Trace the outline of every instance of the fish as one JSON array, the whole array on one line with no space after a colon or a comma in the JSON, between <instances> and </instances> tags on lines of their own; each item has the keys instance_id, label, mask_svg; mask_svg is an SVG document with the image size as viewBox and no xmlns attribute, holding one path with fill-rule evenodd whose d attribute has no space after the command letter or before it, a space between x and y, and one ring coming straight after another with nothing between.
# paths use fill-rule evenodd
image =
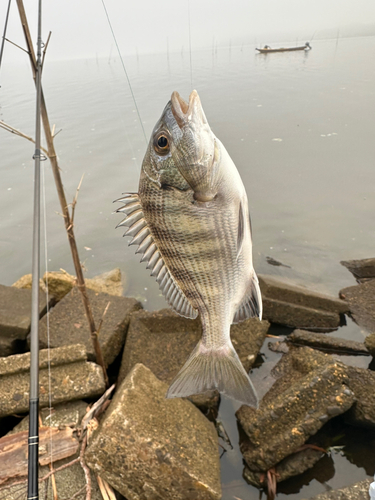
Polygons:
<instances>
[{"instance_id":1,"label":"fish","mask_svg":"<svg viewBox=\"0 0 375 500\"><path fill-rule=\"evenodd\" d=\"M146 263L170 307L184 317L194 319L199 315L202 325L202 337L167 391L166 398L185 397L214 389L241 403L255 407L259 404L254 387L231 342L230 326L251 317L262 318L262 300L258 279L253 267L251 225L246 192L238 171L224 146L211 130L202 107L197 90L192 90L187 103L177 92L173 93L153 131L142 163L138 193L125 193L118 201L124 204L116 210L126 216L116 227L128 227L124 235L132 237L129 244L137 246L136 253L142 254L141 261Z\"/></svg>"}]
</instances>

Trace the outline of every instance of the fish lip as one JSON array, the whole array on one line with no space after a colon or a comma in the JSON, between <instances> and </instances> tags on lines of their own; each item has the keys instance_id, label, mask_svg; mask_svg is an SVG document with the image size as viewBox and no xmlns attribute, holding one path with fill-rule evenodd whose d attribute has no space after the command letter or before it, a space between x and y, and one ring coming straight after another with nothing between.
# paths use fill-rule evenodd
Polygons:
<instances>
[{"instance_id":1,"label":"fish lip","mask_svg":"<svg viewBox=\"0 0 375 500\"><path fill-rule=\"evenodd\" d=\"M197 101L198 106L201 108L200 100L197 91L193 90L189 97L189 104L181 97L177 91L173 91L171 98L171 105L172 112L176 121L180 128L186 125L188 121L193 115L193 111Z\"/></svg>"}]
</instances>

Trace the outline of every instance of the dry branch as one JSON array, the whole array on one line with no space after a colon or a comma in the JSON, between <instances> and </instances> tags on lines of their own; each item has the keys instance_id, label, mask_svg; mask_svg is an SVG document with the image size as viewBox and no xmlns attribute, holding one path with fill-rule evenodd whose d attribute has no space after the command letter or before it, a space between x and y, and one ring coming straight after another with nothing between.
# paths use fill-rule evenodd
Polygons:
<instances>
[{"instance_id":1,"label":"dry branch","mask_svg":"<svg viewBox=\"0 0 375 500\"><path fill-rule=\"evenodd\" d=\"M57 156L54 146L43 90L42 88L41 95L41 114L47 145L48 156L50 160L63 216L70 246L77 279L78 287L81 293L87 319L89 324L90 334L96 356L96 361L102 368L105 381L108 387L108 380L106 368L99 343L94 319L87 293L82 269L80 261L71 218L60 174L60 170L58 165ZM17 0L17 4L20 16L25 38L34 79L36 75L36 59L30 32L22 0Z\"/></svg>"}]
</instances>

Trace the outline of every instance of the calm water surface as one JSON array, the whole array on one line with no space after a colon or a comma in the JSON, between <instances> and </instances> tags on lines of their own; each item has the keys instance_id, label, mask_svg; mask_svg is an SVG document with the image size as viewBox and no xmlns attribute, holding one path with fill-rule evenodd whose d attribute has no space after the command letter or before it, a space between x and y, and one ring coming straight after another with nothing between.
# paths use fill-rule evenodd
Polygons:
<instances>
[{"instance_id":1,"label":"calm water surface","mask_svg":"<svg viewBox=\"0 0 375 500\"><path fill-rule=\"evenodd\" d=\"M253 46L194 52L191 84L189 55L185 52L125 58L125 62L137 101L147 139L174 89L186 99L193 88L197 88L211 128L224 144L238 168L247 190L252 218L256 272L278 275L316 290L336 295L341 288L356 283L339 260L373 257L375 240L374 223L375 148L374 133L375 99L375 37L313 42L313 51L262 55L256 54ZM81 259L85 264L87 278L119 266L122 270L127 294L139 298L146 308L153 310L167 306L156 284L122 236L121 229L114 229L120 218L112 213L115 207L111 202L124 192L137 190L140 169L146 143L119 59L106 60L88 60L46 63L43 85L51 121L59 132L55 141L67 197L71 201L83 173L84 176L75 217L75 229ZM22 275L31 272L32 192L33 178L33 145L0 129L0 263L0 283L10 285ZM359 452L334 451L319 468L283 486L278 498L297 500L359 480L374 473L373 438L363 431L346 431L362 444ZM19 67L5 60L1 75L0 106L1 119L29 135L34 133L34 90L27 61ZM50 271L62 268L74 274L50 167L45 162L45 185L47 258ZM242 480L242 459L238 449L238 435L232 402L224 399L219 412L236 449L224 454L222 461L224 499L256 500L260 493ZM263 365L253 370L252 376L262 395L262 384L277 356L264 346ZM334 334L362 341L365 334L351 321ZM271 257L291 267L275 267L268 264L265 257ZM353 363L366 367L369 360L357 359Z\"/></svg>"}]
</instances>

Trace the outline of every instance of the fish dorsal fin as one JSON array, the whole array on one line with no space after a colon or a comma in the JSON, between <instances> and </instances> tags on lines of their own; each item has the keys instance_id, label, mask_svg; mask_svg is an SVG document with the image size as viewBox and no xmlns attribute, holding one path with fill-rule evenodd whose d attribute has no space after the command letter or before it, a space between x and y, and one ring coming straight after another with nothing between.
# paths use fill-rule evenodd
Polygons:
<instances>
[{"instance_id":1,"label":"fish dorsal fin","mask_svg":"<svg viewBox=\"0 0 375 500\"><path fill-rule=\"evenodd\" d=\"M129 193L124 195L116 201L124 203L124 205L115 211L127 215L116 227L124 226L128 228L124 235L133 237L129 244L138 246L136 253L142 254L141 262L147 262L147 269L151 269L151 276L156 277L159 287L168 303L178 314L187 318L195 319L199 313L192 306L181 289L172 276L159 251L150 230L144 217L140 200L138 194L134 193Z\"/></svg>"},{"instance_id":2,"label":"fish dorsal fin","mask_svg":"<svg viewBox=\"0 0 375 500\"><path fill-rule=\"evenodd\" d=\"M240 202L239 211L238 229L237 240L237 260L239 256L242 249L244 239L245 225L245 218L244 209L242 201Z\"/></svg>"},{"instance_id":3,"label":"fish dorsal fin","mask_svg":"<svg viewBox=\"0 0 375 500\"><path fill-rule=\"evenodd\" d=\"M259 317L260 321L262 318L262 302L261 293L257 276L256 275L254 270L251 279L250 285L234 316L233 323L238 323L252 317Z\"/></svg>"}]
</instances>

